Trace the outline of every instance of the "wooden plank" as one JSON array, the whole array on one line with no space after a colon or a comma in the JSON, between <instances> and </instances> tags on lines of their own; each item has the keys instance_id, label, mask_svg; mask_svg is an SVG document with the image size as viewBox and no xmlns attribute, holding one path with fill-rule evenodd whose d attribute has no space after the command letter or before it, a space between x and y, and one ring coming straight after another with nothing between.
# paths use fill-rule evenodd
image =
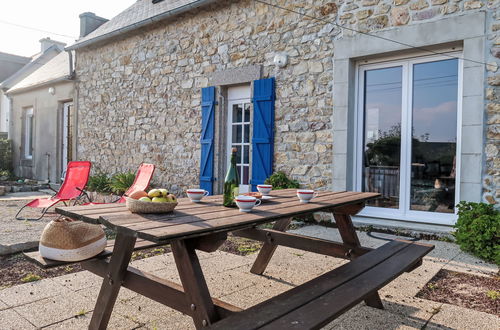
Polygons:
<instances>
[{"instance_id":1,"label":"wooden plank","mask_svg":"<svg viewBox=\"0 0 500 330\"><path fill-rule=\"evenodd\" d=\"M211 220L202 219L196 222L171 226L167 226L142 229L135 228L131 231L137 232L138 236L148 240L161 241L182 237L197 236L206 232L228 230L236 230L251 226L276 220L287 217L307 214L325 209L331 207L332 203L326 200L321 200L322 197L317 197L316 201L305 204L299 204L293 205L283 208L274 208L267 211L262 208L246 214L232 217L228 216ZM343 199L334 200L336 204L343 204L352 202L351 198L347 197ZM363 197L363 199L372 199L374 195ZM107 219L102 219L105 224Z\"/></svg>"},{"instance_id":2,"label":"wooden plank","mask_svg":"<svg viewBox=\"0 0 500 330\"><path fill-rule=\"evenodd\" d=\"M366 254L353 261L339 267L316 278L266 301L252 307L243 312L241 317L236 315L218 322L212 327L215 329L256 329L297 308L317 298L333 289L357 276L368 269L389 258L399 251L407 247L409 243L400 241L393 241L385 244L381 247ZM247 326L248 320L252 320L252 327Z\"/></svg>"},{"instance_id":3,"label":"wooden plank","mask_svg":"<svg viewBox=\"0 0 500 330\"><path fill-rule=\"evenodd\" d=\"M332 241L290 233L283 232L272 229L261 229L251 228L233 232L233 235L247 238L264 242L271 240L277 245L290 247L311 252L346 259L352 259L348 256L348 252L353 255L359 256L374 250L370 248L360 247L351 247L344 244Z\"/></svg>"},{"instance_id":4,"label":"wooden plank","mask_svg":"<svg viewBox=\"0 0 500 330\"><path fill-rule=\"evenodd\" d=\"M216 321L220 318L215 309L197 256L194 248L188 245L186 241L182 240L172 241L171 247L184 291L186 295L188 303L193 311L192 316L195 325L198 329L209 325Z\"/></svg>"},{"instance_id":5,"label":"wooden plank","mask_svg":"<svg viewBox=\"0 0 500 330\"><path fill-rule=\"evenodd\" d=\"M183 217L208 213L217 213L214 216L218 217L237 214L241 215L241 214L236 207L231 208L223 207L221 204L214 207L212 206L206 206L197 210L179 210L175 209L172 213L155 215L153 214L130 214L130 216L126 218L116 216L111 220L112 216L108 216L109 221L113 223L113 225L119 226L130 227L135 222L139 224L145 221L151 220L156 221L170 221L173 219L178 219L180 224L183 220L180 217ZM271 202L266 202L259 207L259 209L265 209L280 208L285 204L293 203L298 204L298 199L287 197L277 198ZM346 196L356 194L352 192L333 192L328 194L331 196Z\"/></svg>"},{"instance_id":6,"label":"wooden plank","mask_svg":"<svg viewBox=\"0 0 500 330\"><path fill-rule=\"evenodd\" d=\"M121 233L118 233L116 239L114 251L109 266L107 269L107 276L103 278L102 284L89 327L89 329L106 329L117 297L123 280L125 276L128 264L130 260L134 247L137 238L133 236L127 236Z\"/></svg>"},{"instance_id":7,"label":"wooden plank","mask_svg":"<svg viewBox=\"0 0 500 330\"><path fill-rule=\"evenodd\" d=\"M105 250L98 255L88 259L80 261L72 262L58 261L44 258L40 255L39 251L27 252L24 253L28 261L35 263L38 266L45 269L82 262L95 259L101 259L109 257L113 251L115 240L108 240ZM145 249L161 245L162 244L141 239L138 239L134 247L134 251L137 250Z\"/></svg>"},{"instance_id":8,"label":"wooden plank","mask_svg":"<svg viewBox=\"0 0 500 330\"><path fill-rule=\"evenodd\" d=\"M190 215L183 217L175 217L168 215L163 215L166 220L160 220L163 218L150 215L131 214L127 219L138 219L128 224L128 220L124 221L123 217L115 216L102 216L102 222L107 226L111 228L123 228L126 230L139 231L164 227L168 227L216 219L227 218L237 219L234 217L243 218L247 217L251 214L240 212L237 208L218 207L213 212ZM274 204L265 204L253 210L252 214L261 213L265 211L270 211L279 212L279 210L287 209L293 206L304 205L295 200L290 200L285 202ZM357 193L332 193L317 200L315 203L328 200L330 196L337 196L344 197L351 196Z\"/></svg>"},{"instance_id":9,"label":"wooden plank","mask_svg":"<svg viewBox=\"0 0 500 330\"><path fill-rule=\"evenodd\" d=\"M258 255L252 266L250 273L261 275L265 270L277 247L277 244L267 237L265 236L264 244L260 250ZM284 232L289 226L293 218L292 217L275 222L272 230Z\"/></svg>"},{"instance_id":10,"label":"wooden plank","mask_svg":"<svg viewBox=\"0 0 500 330\"><path fill-rule=\"evenodd\" d=\"M129 266L126 273L122 286L142 295L179 311L187 315L192 316L192 311L188 302L182 286L174 282L163 279L156 276ZM81 264L83 268L99 276L104 277L106 276L109 263L107 260L98 260L92 259ZM217 313L223 317L227 317L233 313L242 311L242 309L212 297L212 299Z\"/></svg>"},{"instance_id":11,"label":"wooden plank","mask_svg":"<svg viewBox=\"0 0 500 330\"><path fill-rule=\"evenodd\" d=\"M262 329L272 330L287 329L319 329L324 326L343 313L371 295L410 268L432 250L433 246L418 244L409 244L406 248L398 252L391 257L371 268L350 281L346 282L318 298L285 315L285 316L265 325Z\"/></svg>"},{"instance_id":12,"label":"wooden plank","mask_svg":"<svg viewBox=\"0 0 500 330\"><path fill-rule=\"evenodd\" d=\"M309 303L318 305L317 299L327 293L332 292L336 288L350 281L372 268L385 261L392 261L391 257L416 243L401 241L391 241L383 246L364 255L354 260L301 285L239 313L222 320L212 326L213 329L257 329L264 326L297 309ZM425 251L424 255L433 248L426 245L422 245ZM330 314L330 311L325 311L325 315ZM307 329L306 326L301 329ZM320 319L324 316L319 316Z\"/></svg>"}]
</instances>

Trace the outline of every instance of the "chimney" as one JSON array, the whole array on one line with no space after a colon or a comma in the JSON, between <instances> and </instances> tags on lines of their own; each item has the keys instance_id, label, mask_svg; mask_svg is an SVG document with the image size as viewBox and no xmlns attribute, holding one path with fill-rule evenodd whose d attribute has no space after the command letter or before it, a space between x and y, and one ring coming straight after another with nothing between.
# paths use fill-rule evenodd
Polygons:
<instances>
[{"instance_id":1,"label":"chimney","mask_svg":"<svg viewBox=\"0 0 500 330\"><path fill-rule=\"evenodd\" d=\"M79 15L80 21L80 38L84 37L89 34L95 30L100 26L108 21L107 19L97 16L94 13L90 12L86 12Z\"/></svg>"},{"instance_id":2,"label":"chimney","mask_svg":"<svg viewBox=\"0 0 500 330\"><path fill-rule=\"evenodd\" d=\"M54 45L57 45L60 50L63 50L66 45L66 43L65 43L50 39L49 37L41 39L39 41L41 45L41 51L42 53L46 51L49 48Z\"/></svg>"}]
</instances>

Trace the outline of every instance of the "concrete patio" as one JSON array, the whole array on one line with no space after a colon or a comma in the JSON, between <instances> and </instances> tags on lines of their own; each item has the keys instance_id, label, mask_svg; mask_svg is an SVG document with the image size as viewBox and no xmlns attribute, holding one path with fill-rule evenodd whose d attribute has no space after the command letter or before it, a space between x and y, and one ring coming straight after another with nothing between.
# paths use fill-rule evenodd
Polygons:
<instances>
[{"instance_id":1,"label":"concrete patio","mask_svg":"<svg viewBox=\"0 0 500 330\"><path fill-rule=\"evenodd\" d=\"M330 324L324 329L498 329L500 318L493 315L442 303L416 298L418 292L441 268L482 275L496 273L499 269L460 251L457 245L439 241L429 241L437 247L425 258L422 266L411 273L404 274L380 291L386 310L379 310L368 307L361 303ZM252 254L244 257L222 252L199 254L212 295L240 307L246 308L291 288L344 263L341 259L322 256L289 248L279 247L264 276L253 275L248 271L257 254ZM31 329L38 328L61 329L85 329L90 320L101 281L97 276L85 271L7 288L0 291L0 318L3 329ZM180 313L122 288L110 322L109 329L194 329L190 318ZM172 254L166 254L132 262L134 266L140 269L171 280L179 281ZM306 226L295 231L306 235L339 240L337 230L318 226ZM363 232L358 232L364 246L375 247L382 245L385 241L370 237Z\"/></svg>"}]
</instances>

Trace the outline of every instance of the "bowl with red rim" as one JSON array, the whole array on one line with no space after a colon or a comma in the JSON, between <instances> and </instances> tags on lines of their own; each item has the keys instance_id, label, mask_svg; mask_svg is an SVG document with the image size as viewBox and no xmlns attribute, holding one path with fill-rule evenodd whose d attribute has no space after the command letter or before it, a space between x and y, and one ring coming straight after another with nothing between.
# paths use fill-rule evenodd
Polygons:
<instances>
[{"instance_id":1,"label":"bowl with red rim","mask_svg":"<svg viewBox=\"0 0 500 330\"><path fill-rule=\"evenodd\" d=\"M188 189L187 188L186 193L188 197L192 202L197 203L201 201L201 199L209 194L209 192L203 189Z\"/></svg>"},{"instance_id":2,"label":"bowl with red rim","mask_svg":"<svg viewBox=\"0 0 500 330\"><path fill-rule=\"evenodd\" d=\"M310 200L317 196L317 192L313 191L315 190L300 189L298 190L297 191L297 196L299 199L301 203L306 203L310 202Z\"/></svg>"},{"instance_id":3,"label":"bowl with red rim","mask_svg":"<svg viewBox=\"0 0 500 330\"><path fill-rule=\"evenodd\" d=\"M272 190L272 185L269 185L264 184L260 185L257 185L257 190L264 196L268 196Z\"/></svg>"},{"instance_id":4,"label":"bowl with red rim","mask_svg":"<svg viewBox=\"0 0 500 330\"><path fill-rule=\"evenodd\" d=\"M253 208L254 207L258 206L261 204L261 200L256 198L257 197L242 195L238 195L235 199L236 204L241 212L250 212Z\"/></svg>"}]
</instances>

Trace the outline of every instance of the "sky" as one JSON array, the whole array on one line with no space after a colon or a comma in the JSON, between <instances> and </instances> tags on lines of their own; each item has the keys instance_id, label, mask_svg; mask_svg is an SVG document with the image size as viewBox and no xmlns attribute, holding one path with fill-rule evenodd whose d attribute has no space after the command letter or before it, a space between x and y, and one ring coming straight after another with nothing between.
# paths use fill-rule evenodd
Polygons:
<instances>
[{"instance_id":1,"label":"sky","mask_svg":"<svg viewBox=\"0 0 500 330\"><path fill-rule=\"evenodd\" d=\"M133 4L137 0L14 0L2 0L0 8L0 52L24 56L32 56L41 50L39 40L46 37L66 43L70 45L79 37L79 14L86 12L93 12L98 16L110 19ZM29 29L15 25L25 26L34 29ZM48 31L43 32L37 30Z\"/></svg>"}]
</instances>

